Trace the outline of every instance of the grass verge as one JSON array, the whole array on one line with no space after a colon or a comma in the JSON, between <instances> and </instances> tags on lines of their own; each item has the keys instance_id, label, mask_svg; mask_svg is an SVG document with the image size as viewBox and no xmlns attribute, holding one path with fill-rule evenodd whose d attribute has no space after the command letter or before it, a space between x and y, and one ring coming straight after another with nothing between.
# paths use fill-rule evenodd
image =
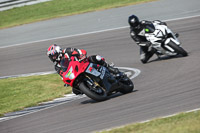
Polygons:
<instances>
[{"instance_id":1,"label":"grass verge","mask_svg":"<svg viewBox=\"0 0 200 133\"><path fill-rule=\"evenodd\" d=\"M53 18L71 15L77 14L94 11L100 10L117 7L124 6L141 3L146 2L153 1L155 0L54 0L48 2L40 3L35 5L31 5L18 8L14 8L9 10L0 12L0 28L5 28L19 25L34 22Z\"/></svg>"},{"instance_id":2,"label":"grass verge","mask_svg":"<svg viewBox=\"0 0 200 133\"><path fill-rule=\"evenodd\" d=\"M177 115L171 117L165 118L161 118L153 120L149 122L132 124L121 128L114 129L109 131L103 131L98 133L200 133L200 111L195 111L193 112L185 113L181 113Z\"/></svg>"},{"instance_id":3,"label":"grass verge","mask_svg":"<svg viewBox=\"0 0 200 133\"><path fill-rule=\"evenodd\" d=\"M47 101L54 99L58 97L62 97L64 94L71 93L71 88L69 87L67 88L63 86L64 84L61 78L58 74L52 74L48 75L36 76L25 77L15 78L1 79L0 82L0 116L3 116L3 114L14 111L21 110L26 107L29 107L37 105L42 102Z\"/></svg>"}]
</instances>

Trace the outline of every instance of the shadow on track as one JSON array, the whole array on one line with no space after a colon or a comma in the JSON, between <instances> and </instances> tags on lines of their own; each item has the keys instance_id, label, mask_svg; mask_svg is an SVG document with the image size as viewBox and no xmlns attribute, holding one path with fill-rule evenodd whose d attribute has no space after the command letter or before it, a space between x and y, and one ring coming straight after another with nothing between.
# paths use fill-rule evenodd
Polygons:
<instances>
[{"instance_id":1,"label":"shadow on track","mask_svg":"<svg viewBox=\"0 0 200 133\"><path fill-rule=\"evenodd\" d=\"M159 57L156 59L148 61L146 64L149 63L158 61L167 60L175 59L180 58L188 57L189 56L189 52L188 55L188 56L177 55L175 56L167 56Z\"/></svg>"},{"instance_id":2,"label":"shadow on track","mask_svg":"<svg viewBox=\"0 0 200 133\"><path fill-rule=\"evenodd\" d=\"M88 104L91 103L89 104L100 103L96 101L91 99L87 99L87 100L81 102L81 104ZM117 93L115 94L107 97L109 98L106 100L105 101L107 101L113 98L119 97L127 94ZM134 90L130 93L136 92L139 90ZM104 101L100 101L103 102L104 102ZM129 92L128 94L130 94Z\"/></svg>"}]
</instances>

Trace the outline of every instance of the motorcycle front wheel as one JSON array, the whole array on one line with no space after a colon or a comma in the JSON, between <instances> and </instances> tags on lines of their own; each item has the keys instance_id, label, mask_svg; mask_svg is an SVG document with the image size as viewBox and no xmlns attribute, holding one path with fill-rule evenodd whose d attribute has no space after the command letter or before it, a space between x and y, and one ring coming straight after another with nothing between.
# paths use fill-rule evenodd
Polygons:
<instances>
[{"instance_id":1,"label":"motorcycle front wheel","mask_svg":"<svg viewBox=\"0 0 200 133\"><path fill-rule=\"evenodd\" d=\"M168 45L175 50L175 52L183 56L187 56L188 54L183 48L175 44L174 42L170 41Z\"/></svg>"},{"instance_id":2,"label":"motorcycle front wheel","mask_svg":"<svg viewBox=\"0 0 200 133\"><path fill-rule=\"evenodd\" d=\"M99 102L102 101L106 100L107 99L107 95L105 90L100 86L96 85L98 86L93 87L84 82L81 82L79 86L80 90L87 96L92 99Z\"/></svg>"}]
</instances>

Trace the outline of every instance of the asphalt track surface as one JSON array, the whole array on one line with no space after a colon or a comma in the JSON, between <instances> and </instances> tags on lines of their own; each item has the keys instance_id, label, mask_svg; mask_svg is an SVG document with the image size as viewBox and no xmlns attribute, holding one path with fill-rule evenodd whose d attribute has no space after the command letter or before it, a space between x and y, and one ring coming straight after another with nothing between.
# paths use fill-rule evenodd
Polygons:
<instances>
[{"instance_id":1,"label":"asphalt track surface","mask_svg":"<svg viewBox=\"0 0 200 133\"><path fill-rule=\"evenodd\" d=\"M85 13L85 14L69 16L45 21L41 21L36 23L28 24L10 28L0 30L0 48L18 44L27 44L27 42L31 42L49 39L67 36L97 31L116 28L126 26L128 26L127 19L128 15L134 14L138 15L140 19L154 20L156 19L163 20L167 20L176 18L192 16L196 15L200 15L200 8L199 10L200 1L198 0L156 0L156 1L124 7L95 12Z\"/></svg>"},{"instance_id":2,"label":"asphalt track surface","mask_svg":"<svg viewBox=\"0 0 200 133\"><path fill-rule=\"evenodd\" d=\"M52 133L73 132L77 133L94 131L135 122L146 120L153 118L172 114L178 112L194 109L200 107L200 67L199 63L200 49L199 45L200 29L200 16L188 19L180 20L168 22L169 27L175 31L180 33L180 40L183 42L182 47L189 52L189 57L170 58L159 60L158 61L155 55L148 64L143 65L139 60L138 48L130 38L128 28L87 35L56 40L57 43L62 44L68 43L71 46L83 48L87 50L89 55L98 53L105 56L109 60L115 62L117 66L140 68L141 74L134 79L135 87L136 91L126 95L118 95L106 101L97 103L88 98L84 98L35 113L6 121L0 123L0 127L1 133L13 132L18 133ZM10 70L17 68L19 72L23 70L28 72L41 66L51 66L51 64L45 55L45 50L49 45L50 41L38 43L30 45L26 45L26 47L18 46L6 50L10 54L12 50L12 55L5 56L5 60L10 59L9 62L4 61L6 66L15 66ZM0 49L1 56L3 56L5 51ZM25 52L22 54L18 54L21 50ZM19 69L22 63L24 64L21 69ZM47 68L43 70L51 69L51 67ZM21 57L26 56L26 58Z\"/></svg>"},{"instance_id":3,"label":"asphalt track surface","mask_svg":"<svg viewBox=\"0 0 200 133\"><path fill-rule=\"evenodd\" d=\"M172 114L179 112L200 108L200 58L200 48L199 44L200 36L200 16L187 19L170 21L167 25L175 32L180 33L180 40L184 49L189 53L189 57L168 58L164 58L159 61L155 55L145 66L139 60L139 47L130 39L128 27L116 30L98 33L59 39L54 40L54 42L59 44L63 47L67 45L68 46L86 49L88 51L88 55L97 54L103 55L109 62L113 62L120 67L129 67L136 68L141 70L141 74L133 80L134 82L136 91L126 95L118 95L106 101L97 103L87 97L68 103L63 104L49 109L40 111L32 114L2 122L0 122L0 129L1 133L64 133L68 132L81 133L85 133L119 126L130 123L142 121ZM35 72L52 71L53 67L51 63L45 55L46 49L53 41L45 41L41 42L7 48L0 49L0 60L1 76Z\"/></svg>"}]
</instances>

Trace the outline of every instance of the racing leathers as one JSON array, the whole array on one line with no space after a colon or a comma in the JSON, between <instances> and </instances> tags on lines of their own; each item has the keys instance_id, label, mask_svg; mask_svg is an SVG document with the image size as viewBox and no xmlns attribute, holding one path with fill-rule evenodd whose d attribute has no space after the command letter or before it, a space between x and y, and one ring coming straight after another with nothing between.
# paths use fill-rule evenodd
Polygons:
<instances>
[{"instance_id":1,"label":"racing leathers","mask_svg":"<svg viewBox=\"0 0 200 133\"><path fill-rule=\"evenodd\" d=\"M149 47L151 46L151 43L146 39L145 34L147 32L151 32L152 29L153 31L152 27L154 27L154 24L166 25L166 23L164 22L160 22L162 21L157 20L150 22L152 21L141 20L143 21L140 21L138 25L135 27L130 27L130 35L135 42L140 46L140 59L142 63L147 63L148 60L153 56L156 51L153 47Z\"/></svg>"},{"instance_id":2,"label":"racing leathers","mask_svg":"<svg viewBox=\"0 0 200 133\"><path fill-rule=\"evenodd\" d=\"M55 67L55 69L60 76L62 77L63 71L62 71L60 63L62 59L68 59L70 61L71 56L74 56L78 58L76 59L79 59L84 58L87 54L87 52L86 51L82 49L70 48L65 48L67 49L63 49L62 51L63 52L59 54L57 59L58 60L54 61Z\"/></svg>"},{"instance_id":3,"label":"racing leathers","mask_svg":"<svg viewBox=\"0 0 200 133\"><path fill-rule=\"evenodd\" d=\"M56 60L54 63L55 65L55 69L60 76L62 76L63 72L61 68L60 61L64 58L69 60L70 61L71 56L74 56L78 58L76 59L81 59L86 57L87 56L87 52L83 49L70 48L66 48L66 50L65 48L59 56L61 57L57 59L61 59L60 60ZM91 55L93 56L89 56L88 59L91 63L93 63L101 65L107 67L110 72L114 74L120 73L118 72L120 71L116 68L114 68L107 63L106 63L104 58L98 55Z\"/></svg>"}]
</instances>

